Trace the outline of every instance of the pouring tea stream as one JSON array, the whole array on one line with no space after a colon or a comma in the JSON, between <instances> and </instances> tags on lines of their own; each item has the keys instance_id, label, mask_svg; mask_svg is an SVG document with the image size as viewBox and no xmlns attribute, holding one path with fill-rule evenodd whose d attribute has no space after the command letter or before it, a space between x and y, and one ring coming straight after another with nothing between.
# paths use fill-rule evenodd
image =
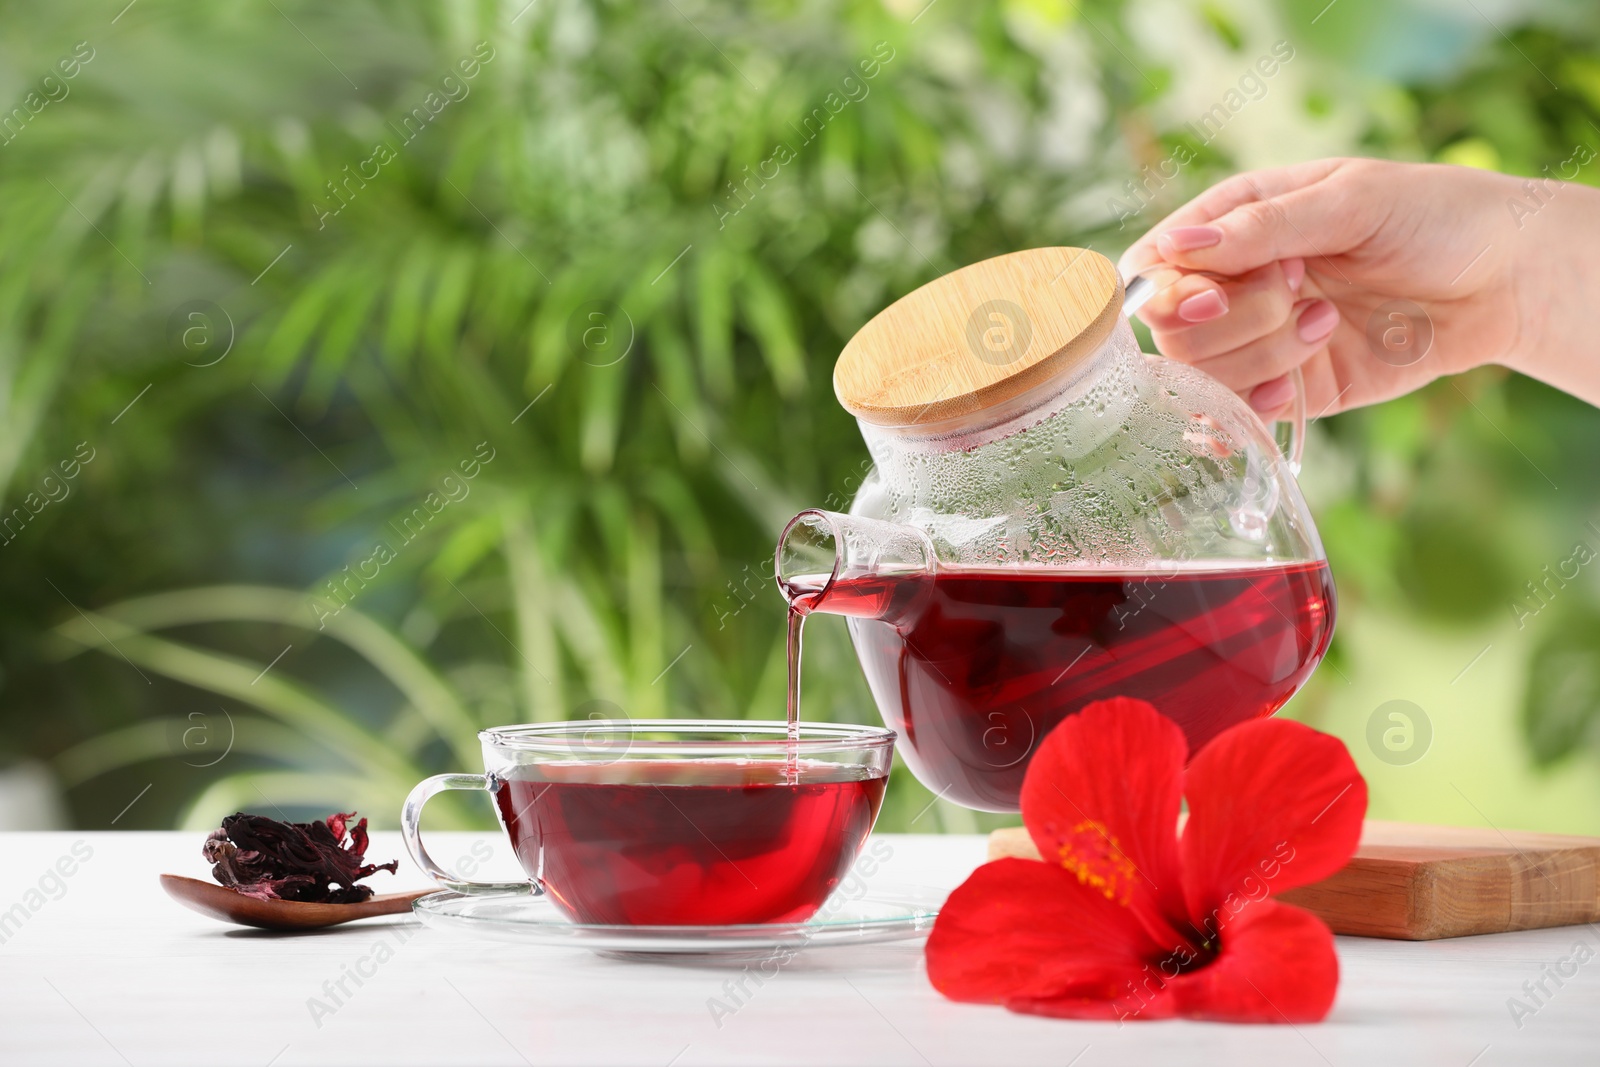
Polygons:
<instances>
[{"instance_id":1,"label":"pouring tea stream","mask_svg":"<svg viewBox=\"0 0 1600 1067\"><path fill-rule=\"evenodd\" d=\"M1154 290L1147 278L1124 286L1111 262L1092 250L1047 247L996 257L931 281L880 312L848 342L834 370L835 393L857 421L874 463L847 513L804 510L783 531L775 556L776 579L790 606L790 718L798 717L800 635L806 615L842 614L881 716L901 737L901 757L930 791L973 809L1014 812L1029 756L1048 730L1092 700L1119 694L1147 699L1184 728L1192 753L1230 724L1276 712L1308 679L1330 641L1336 600L1324 550L1294 477L1303 435L1303 401L1283 449L1242 399L1197 369L1141 353L1126 316Z\"/></svg>"}]
</instances>

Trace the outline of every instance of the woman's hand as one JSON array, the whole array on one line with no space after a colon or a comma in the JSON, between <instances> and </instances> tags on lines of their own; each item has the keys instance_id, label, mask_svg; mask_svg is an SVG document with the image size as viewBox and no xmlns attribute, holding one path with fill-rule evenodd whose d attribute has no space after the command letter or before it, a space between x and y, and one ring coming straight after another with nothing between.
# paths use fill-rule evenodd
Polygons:
<instances>
[{"instance_id":1,"label":"woman's hand","mask_svg":"<svg viewBox=\"0 0 1600 1067\"><path fill-rule=\"evenodd\" d=\"M1139 311L1163 354L1202 368L1245 396L1265 418L1281 416L1294 399L1288 371L1303 368L1309 416L1328 414L1405 394L1438 377L1494 362L1511 366L1596 402L1600 400L1600 370L1569 365L1583 325L1579 297L1600 279L1594 234L1600 231L1600 193L1579 185L1528 180L1454 166L1337 159L1242 174L1222 182L1168 217L1123 255L1123 273L1147 272L1162 289Z\"/></svg>"}]
</instances>

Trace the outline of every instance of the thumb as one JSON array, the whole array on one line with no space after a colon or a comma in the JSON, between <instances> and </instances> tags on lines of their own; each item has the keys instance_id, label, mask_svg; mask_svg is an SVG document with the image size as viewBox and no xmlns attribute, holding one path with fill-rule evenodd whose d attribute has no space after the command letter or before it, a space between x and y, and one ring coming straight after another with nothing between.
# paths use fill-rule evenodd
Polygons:
<instances>
[{"instance_id":1,"label":"thumb","mask_svg":"<svg viewBox=\"0 0 1600 1067\"><path fill-rule=\"evenodd\" d=\"M1327 182L1243 203L1205 224L1172 227L1155 236L1155 248L1166 262L1191 270L1209 271L1231 276L1242 274L1273 262L1299 257L1329 258L1350 251L1366 238L1370 230L1331 185Z\"/></svg>"}]
</instances>

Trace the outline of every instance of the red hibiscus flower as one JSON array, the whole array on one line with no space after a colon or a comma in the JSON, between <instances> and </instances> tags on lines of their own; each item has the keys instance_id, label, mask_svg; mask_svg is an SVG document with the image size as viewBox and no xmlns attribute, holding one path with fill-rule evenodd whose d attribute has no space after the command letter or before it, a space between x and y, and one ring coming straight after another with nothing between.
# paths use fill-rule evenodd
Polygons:
<instances>
[{"instance_id":1,"label":"red hibiscus flower","mask_svg":"<svg viewBox=\"0 0 1600 1067\"><path fill-rule=\"evenodd\" d=\"M949 897L926 946L927 971L934 987L955 1000L1003 1004L1013 1011L1074 1018L1145 1019L1179 1016L1237 1022L1304 1022L1321 1020L1332 1007L1339 969L1330 930L1310 912L1271 900L1268 895L1323 879L1345 865L1357 846L1367 802L1367 788L1341 741L1289 720L1256 720L1227 730L1208 744L1185 770L1187 744L1179 727L1142 701L1120 698L1093 703L1055 728L1032 758L1020 797L1024 822L1044 861L1009 858L985 864ZM1187 796L1190 815L1179 838L1180 800Z\"/></svg>"}]
</instances>

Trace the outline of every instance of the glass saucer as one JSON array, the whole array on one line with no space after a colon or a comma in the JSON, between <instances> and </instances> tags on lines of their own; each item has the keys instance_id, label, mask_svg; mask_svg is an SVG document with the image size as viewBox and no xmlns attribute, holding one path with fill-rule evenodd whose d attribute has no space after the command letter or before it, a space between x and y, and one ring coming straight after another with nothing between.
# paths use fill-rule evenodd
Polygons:
<instances>
[{"instance_id":1,"label":"glass saucer","mask_svg":"<svg viewBox=\"0 0 1600 1067\"><path fill-rule=\"evenodd\" d=\"M633 959L673 960L763 960L789 952L818 948L873 944L926 937L947 894L924 887L885 886L867 891L857 899L831 898L815 916L803 923L745 924L713 926L642 926L573 923L545 897L524 893L466 895L445 891L422 897L412 904L417 917L426 925L501 941L588 949L602 955Z\"/></svg>"}]
</instances>

